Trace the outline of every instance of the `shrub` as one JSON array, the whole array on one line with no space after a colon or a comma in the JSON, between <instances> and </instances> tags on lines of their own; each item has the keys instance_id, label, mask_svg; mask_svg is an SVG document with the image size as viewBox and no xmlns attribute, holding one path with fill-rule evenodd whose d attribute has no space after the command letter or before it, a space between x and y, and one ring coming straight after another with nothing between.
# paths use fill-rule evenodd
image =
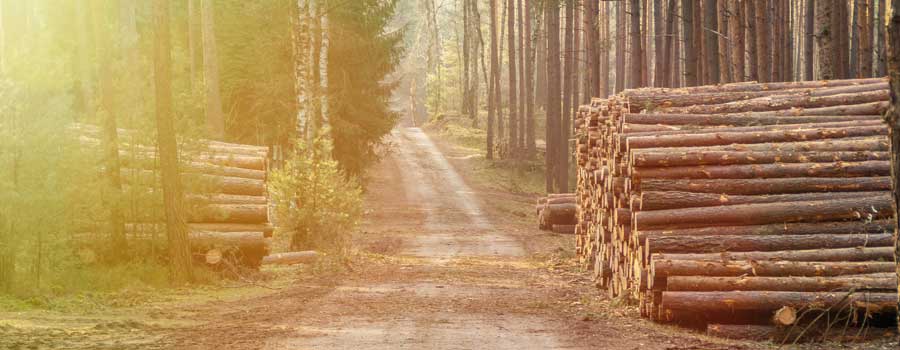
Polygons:
<instances>
[{"instance_id":1,"label":"shrub","mask_svg":"<svg viewBox=\"0 0 900 350\"><path fill-rule=\"evenodd\" d=\"M293 154L286 159L283 167L272 172L270 186L276 205L276 215L278 224L284 231L291 234L291 248L296 250L313 249L333 252L344 253L350 232L357 226L362 210L362 192L358 182L354 179L347 177L340 169L338 163L331 156L331 144L325 138L319 138L310 144L300 141L296 145Z\"/></svg>"}]
</instances>

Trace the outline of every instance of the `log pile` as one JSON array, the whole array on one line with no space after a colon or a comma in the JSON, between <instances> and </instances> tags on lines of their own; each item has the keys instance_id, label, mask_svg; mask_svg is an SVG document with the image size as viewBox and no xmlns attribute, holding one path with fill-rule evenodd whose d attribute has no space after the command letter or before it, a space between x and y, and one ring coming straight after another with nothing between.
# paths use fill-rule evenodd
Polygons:
<instances>
[{"instance_id":1,"label":"log pile","mask_svg":"<svg viewBox=\"0 0 900 350\"><path fill-rule=\"evenodd\" d=\"M546 197L538 198L536 205L536 214L538 219L539 229L552 231L556 233L570 234L574 233L574 229L576 222L576 202L574 193L563 193L559 194L550 194Z\"/></svg>"},{"instance_id":2,"label":"log pile","mask_svg":"<svg viewBox=\"0 0 900 350\"><path fill-rule=\"evenodd\" d=\"M269 219L269 203L266 186L268 149L264 147L204 140L188 146L183 145L180 153L182 177L185 188L185 217L189 230L189 239L194 253L200 261L217 265L226 257L244 266L258 267L269 252L269 239L274 231ZM149 195L158 194L160 182L156 149L138 141L135 131L120 129L120 161L122 165L122 180L129 190ZM164 237L165 226L160 215L145 210L127 214L126 230L131 238L141 239L147 236ZM81 143L90 147L97 147L101 145L97 128L86 124L77 124L72 127L80 136Z\"/></svg>"},{"instance_id":3,"label":"log pile","mask_svg":"<svg viewBox=\"0 0 900 350\"><path fill-rule=\"evenodd\" d=\"M889 103L886 78L776 83L741 83L673 89L651 88L628 90L607 99L595 99L580 108L576 120L574 157L577 165L576 226L577 254L584 265L592 269L597 285L611 296L638 301L642 316L661 321L698 321L708 324L771 323L773 313L787 306L791 311L855 309L871 314L896 313L896 277L893 273L892 217L887 129L880 120Z\"/></svg>"}]
</instances>

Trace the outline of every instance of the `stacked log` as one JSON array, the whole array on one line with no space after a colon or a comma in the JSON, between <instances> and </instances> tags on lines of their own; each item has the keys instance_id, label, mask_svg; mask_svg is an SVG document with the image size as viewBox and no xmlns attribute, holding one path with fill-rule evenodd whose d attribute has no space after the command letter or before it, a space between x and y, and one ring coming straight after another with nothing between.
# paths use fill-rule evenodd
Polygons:
<instances>
[{"instance_id":1,"label":"stacked log","mask_svg":"<svg viewBox=\"0 0 900 350\"><path fill-rule=\"evenodd\" d=\"M563 193L559 194L550 194L546 197L538 198L536 205L536 214L538 219L539 229L552 231L556 233L570 234L574 232L574 226L576 222L576 202L574 193Z\"/></svg>"},{"instance_id":2,"label":"stacked log","mask_svg":"<svg viewBox=\"0 0 900 350\"><path fill-rule=\"evenodd\" d=\"M272 235L273 229L269 219L269 202L266 186L268 149L264 147L207 140L200 140L190 145L184 145L181 154L181 168L186 194L185 212L183 216L187 222L192 249L199 260L218 265L225 257L244 266L258 267L269 252L268 238ZM136 132L120 128L119 132L123 137L119 152L122 165L122 181L132 190L151 195L158 191L160 182L156 148L141 143ZM160 237L165 228L159 215L151 213L139 212L127 216L126 230L132 238L142 239L148 236ZM75 124L71 129L77 132L82 144L89 146L99 146L98 128L84 124Z\"/></svg>"},{"instance_id":3,"label":"stacked log","mask_svg":"<svg viewBox=\"0 0 900 350\"><path fill-rule=\"evenodd\" d=\"M726 323L769 321L779 308L834 310L858 309L869 313L896 313L896 277L886 273L893 271L891 190L887 129L879 120L889 101L885 78L777 83L742 83L674 89L647 88L626 91L607 99L594 99L577 114L574 156L577 167L576 217L576 251L583 265L592 269L598 286L607 290L610 296L637 301L643 316L660 321L694 321Z\"/></svg>"}]
</instances>

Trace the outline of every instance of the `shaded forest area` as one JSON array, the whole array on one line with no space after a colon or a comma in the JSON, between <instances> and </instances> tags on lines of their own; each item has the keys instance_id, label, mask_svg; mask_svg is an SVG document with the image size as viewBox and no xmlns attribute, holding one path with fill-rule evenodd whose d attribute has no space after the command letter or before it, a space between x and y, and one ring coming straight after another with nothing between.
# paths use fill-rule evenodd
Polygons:
<instances>
[{"instance_id":1,"label":"shaded forest area","mask_svg":"<svg viewBox=\"0 0 900 350\"><path fill-rule=\"evenodd\" d=\"M654 1L642 0L604 1L564 0L463 0L455 1L423 0L419 6L420 20L413 52L421 54L429 73L426 82L416 82L418 86L427 85L427 108L433 117L453 110L481 125L487 132L486 158L533 159L540 153L545 154L547 192L567 192L571 187L571 141L574 116L580 105L633 87L678 87L750 81L773 82L886 76L886 4L884 0L819 1L669 0ZM486 109L486 118L478 115Z\"/></svg>"},{"instance_id":2,"label":"shaded forest area","mask_svg":"<svg viewBox=\"0 0 900 350\"><path fill-rule=\"evenodd\" d=\"M189 281L206 282L233 275L222 264L202 269L202 265L221 261L220 242L236 245L243 255L252 250L253 258L240 257L233 263L256 267L266 253L277 215L276 241L288 241L292 249L339 249L340 238L331 237L351 231L359 215L361 177L376 159L376 147L397 121L396 113L390 110L389 99L395 85L389 76L402 58L404 30L392 24L399 1L362 0L336 4L325 1L270 1L194 0L178 1L96 0L72 2L0 0L0 295L45 306L46 298L83 292L162 286Z\"/></svg>"}]
</instances>

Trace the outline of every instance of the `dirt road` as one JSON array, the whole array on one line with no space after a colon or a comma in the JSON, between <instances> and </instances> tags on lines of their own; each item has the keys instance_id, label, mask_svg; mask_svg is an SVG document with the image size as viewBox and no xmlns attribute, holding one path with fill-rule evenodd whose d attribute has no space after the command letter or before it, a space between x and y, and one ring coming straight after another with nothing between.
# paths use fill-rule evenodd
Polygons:
<instances>
[{"instance_id":1,"label":"dirt road","mask_svg":"<svg viewBox=\"0 0 900 350\"><path fill-rule=\"evenodd\" d=\"M353 240L360 253L349 262L344 272L314 273L305 268L275 291L204 302L175 302L78 315L36 313L4 315L14 327L0 325L0 348L133 349L641 349L742 349L748 346L697 336L674 327L654 325L637 317L635 309L603 298L583 272L578 271L571 260L572 238L536 231L529 212L533 197L493 190L467 179L466 170L473 155L469 151L436 143L418 128L399 128L390 135L390 153L373 171L366 198L367 216ZM514 207L516 215L500 207Z\"/></svg>"}]
</instances>

